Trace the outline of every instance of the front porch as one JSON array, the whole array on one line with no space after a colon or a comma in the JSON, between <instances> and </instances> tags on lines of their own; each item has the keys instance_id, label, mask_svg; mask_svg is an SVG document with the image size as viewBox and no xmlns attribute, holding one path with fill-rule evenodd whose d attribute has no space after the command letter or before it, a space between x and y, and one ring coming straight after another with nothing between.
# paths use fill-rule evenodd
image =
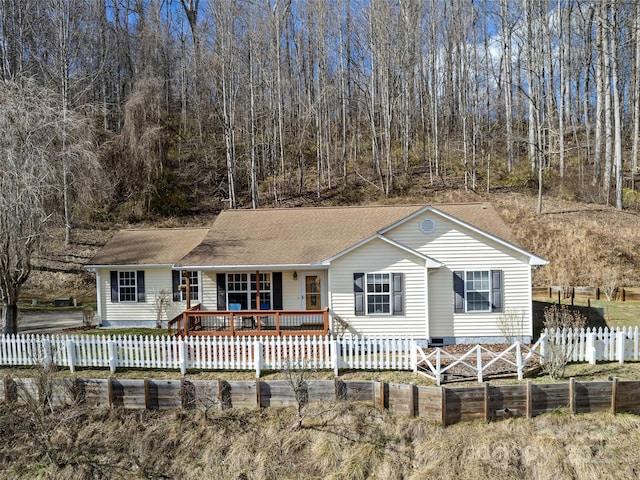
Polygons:
<instances>
[{"instance_id":1,"label":"front porch","mask_svg":"<svg viewBox=\"0 0 640 480\"><path fill-rule=\"evenodd\" d=\"M247 336L326 335L329 330L329 319L328 308L317 310L238 310L208 311L202 310L199 304L178 315L168 323L168 331L170 336L191 336L195 335L210 336Z\"/></svg>"}]
</instances>

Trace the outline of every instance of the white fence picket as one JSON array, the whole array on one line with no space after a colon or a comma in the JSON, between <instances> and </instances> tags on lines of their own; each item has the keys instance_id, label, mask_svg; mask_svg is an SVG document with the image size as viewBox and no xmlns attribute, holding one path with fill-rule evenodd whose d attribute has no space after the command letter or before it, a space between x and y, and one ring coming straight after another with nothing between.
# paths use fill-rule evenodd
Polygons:
<instances>
[{"instance_id":1,"label":"white fence picket","mask_svg":"<svg viewBox=\"0 0 640 480\"><path fill-rule=\"evenodd\" d=\"M436 357L416 355L411 339L394 337L344 337L336 340L326 336L286 337L269 336L261 337L159 337L133 336L19 335L0 335L0 366L35 365L43 362L48 347L53 362L60 366L69 366L72 359L77 367L110 368L111 351L115 352L115 366L119 368L151 368L180 369L180 343L186 342L187 367L194 369L219 369L256 370L255 342L262 344L261 369L281 370L295 362L296 367L331 369L336 365L339 369L370 370L413 370L415 361L425 362L442 373L448 368L439 366ZM589 361L592 354L588 339L594 335L595 361L636 361L640 359L640 328L609 329L601 327L597 329L588 328L572 331L556 332L554 340L571 352L571 360L577 362ZM474 366L477 361L465 357L464 362ZM73 346L73 359L69 357L68 342ZM335 341L335 353L331 345ZM108 345L113 342L113 351Z\"/></svg>"}]
</instances>

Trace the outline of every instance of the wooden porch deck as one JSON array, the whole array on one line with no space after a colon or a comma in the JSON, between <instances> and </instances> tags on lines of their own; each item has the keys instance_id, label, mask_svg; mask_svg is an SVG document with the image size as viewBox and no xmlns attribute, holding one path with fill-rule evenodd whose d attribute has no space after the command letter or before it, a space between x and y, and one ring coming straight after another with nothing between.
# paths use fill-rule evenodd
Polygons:
<instances>
[{"instance_id":1,"label":"wooden porch deck","mask_svg":"<svg viewBox=\"0 0 640 480\"><path fill-rule=\"evenodd\" d=\"M328 307L321 310L254 310L226 311L210 311L200 310L200 304L183 312L168 323L168 331L170 335L186 336L191 335L232 336L257 336L272 335L276 336L293 335L324 335L328 333L329 327Z\"/></svg>"}]
</instances>

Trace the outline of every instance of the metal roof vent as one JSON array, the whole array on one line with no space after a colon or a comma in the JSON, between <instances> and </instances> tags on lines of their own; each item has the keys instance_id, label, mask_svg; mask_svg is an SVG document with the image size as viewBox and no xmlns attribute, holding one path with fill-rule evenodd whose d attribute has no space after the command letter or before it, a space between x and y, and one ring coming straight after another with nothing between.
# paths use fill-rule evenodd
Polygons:
<instances>
[{"instance_id":1,"label":"metal roof vent","mask_svg":"<svg viewBox=\"0 0 640 480\"><path fill-rule=\"evenodd\" d=\"M427 219L423 219L420 223L420 229L422 233L427 234L433 233L435 230L436 226L435 222L431 219L429 218L425 218Z\"/></svg>"}]
</instances>

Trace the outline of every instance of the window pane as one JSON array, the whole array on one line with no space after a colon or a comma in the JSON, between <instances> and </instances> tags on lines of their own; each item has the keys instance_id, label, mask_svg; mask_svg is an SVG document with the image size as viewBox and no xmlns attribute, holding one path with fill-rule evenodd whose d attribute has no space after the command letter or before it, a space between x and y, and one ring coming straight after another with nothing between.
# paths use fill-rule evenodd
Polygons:
<instances>
[{"instance_id":1,"label":"window pane","mask_svg":"<svg viewBox=\"0 0 640 480\"><path fill-rule=\"evenodd\" d=\"M368 313L373 314L382 314L390 312L390 308L389 295L369 295L367 298L367 303Z\"/></svg>"},{"instance_id":2,"label":"window pane","mask_svg":"<svg viewBox=\"0 0 640 480\"><path fill-rule=\"evenodd\" d=\"M248 308L247 293L229 292L228 297L229 302L227 303L230 305L235 304L239 304L241 310L247 310Z\"/></svg>"}]
</instances>

